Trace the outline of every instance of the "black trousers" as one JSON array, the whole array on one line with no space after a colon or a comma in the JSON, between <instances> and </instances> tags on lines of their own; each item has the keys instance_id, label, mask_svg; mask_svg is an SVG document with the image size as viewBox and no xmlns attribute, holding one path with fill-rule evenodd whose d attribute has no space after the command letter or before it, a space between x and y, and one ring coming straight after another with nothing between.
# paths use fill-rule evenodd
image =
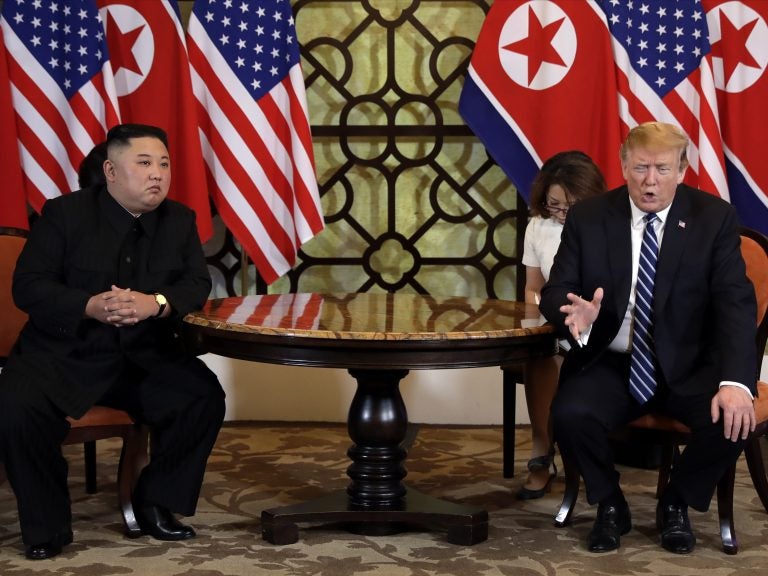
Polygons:
<instances>
[{"instance_id":1,"label":"black trousers","mask_svg":"<svg viewBox=\"0 0 768 576\"><path fill-rule=\"evenodd\" d=\"M184 363L164 364L148 373L135 366L127 366L120 384L112 389L97 403L126 410L139 420L150 425L150 461L139 477L133 500L157 504L183 515L194 515L203 479L206 463L224 418L225 395L215 375L196 357ZM61 444L70 429L65 414L50 402L42 392L30 386L18 371L0 374L0 457L4 463L8 479L16 497L23 541L28 545L46 542L70 528L71 514L67 477L67 463L62 454Z\"/></svg>"},{"instance_id":2,"label":"black trousers","mask_svg":"<svg viewBox=\"0 0 768 576\"><path fill-rule=\"evenodd\" d=\"M631 396L628 390L630 355L607 352L598 361L586 369L562 379L552 406L552 415L555 439L562 453L576 462L583 478L589 503L594 504L610 496L620 489L620 475L615 469L609 435L611 431L650 411L664 413L686 424L692 431L691 441L684 450L671 475L670 483L693 509L707 511L719 480L730 465L736 461L744 447L744 441L734 442L725 438L722 417L714 425L711 420L710 405L714 392L708 390L701 394L680 396L662 384L652 400L642 407Z\"/></svg>"}]
</instances>

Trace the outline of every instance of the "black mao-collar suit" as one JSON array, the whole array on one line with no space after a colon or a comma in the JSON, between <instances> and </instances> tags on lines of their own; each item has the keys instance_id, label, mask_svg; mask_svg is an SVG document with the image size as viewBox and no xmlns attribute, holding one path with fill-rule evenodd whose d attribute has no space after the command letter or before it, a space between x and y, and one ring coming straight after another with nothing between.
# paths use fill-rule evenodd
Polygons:
<instances>
[{"instance_id":1,"label":"black mao-collar suit","mask_svg":"<svg viewBox=\"0 0 768 576\"><path fill-rule=\"evenodd\" d=\"M68 429L64 415L78 417L97 402L124 408L152 426L152 459L136 486L141 497L187 516L194 512L206 461L224 416L224 394L214 374L203 363L185 350L179 332L182 316L203 305L212 286L191 209L167 199L158 208L135 219L114 200L102 185L48 201L31 231L16 268L13 287L16 304L30 315L0 380L0 449L19 504L22 534L26 543L46 542L69 522L66 470L58 445ZM158 293L165 295L173 311L170 318L145 320L134 326L117 328L83 316L90 296L109 290L112 284L149 294ZM39 460L48 461L47 470L40 471Z\"/></svg>"}]
</instances>

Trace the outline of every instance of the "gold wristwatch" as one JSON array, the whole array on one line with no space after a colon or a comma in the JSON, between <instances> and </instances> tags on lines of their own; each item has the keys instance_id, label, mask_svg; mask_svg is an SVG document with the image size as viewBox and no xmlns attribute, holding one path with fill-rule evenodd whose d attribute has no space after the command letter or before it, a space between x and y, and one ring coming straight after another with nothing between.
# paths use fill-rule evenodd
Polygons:
<instances>
[{"instance_id":1,"label":"gold wristwatch","mask_svg":"<svg viewBox=\"0 0 768 576\"><path fill-rule=\"evenodd\" d=\"M154 298L159 307L159 311L152 317L157 318L161 317L168 303L166 298L162 294L154 293Z\"/></svg>"}]
</instances>

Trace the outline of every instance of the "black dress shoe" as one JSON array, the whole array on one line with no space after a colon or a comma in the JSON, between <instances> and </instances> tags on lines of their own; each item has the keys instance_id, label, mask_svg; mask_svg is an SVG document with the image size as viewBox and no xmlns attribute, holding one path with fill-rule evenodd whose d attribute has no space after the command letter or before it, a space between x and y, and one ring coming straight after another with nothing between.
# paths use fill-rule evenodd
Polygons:
<instances>
[{"instance_id":1,"label":"black dress shoe","mask_svg":"<svg viewBox=\"0 0 768 576\"><path fill-rule=\"evenodd\" d=\"M137 522L143 533L159 540L170 541L176 541L189 539L196 536L194 529L178 522L170 511L164 507L153 505L142 505L134 507Z\"/></svg>"},{"instance_id":2,"label":"black dress shoe","mask_svg":"<svg viewBox=\"0 0 768 576\"><path fill-rule=\"evenodd\" d=\"M73 539L72 531L68 530L52 540L48 542L27 546L25 550L25 557L30 560L42 560L55 557L61 553L64 546L72 543Z\"/></svg>"},{"instance_id":3,"label":"black dress shoe","mask_svg":"<svg viewBox=\"0 0 768 576\"><path fill-rule=\"evenodd\" d=\"M598 553L615 550L620 547L620 536L629 532L631 528L631 515L628 505L626 501L619 505L613 505L599 504L595 523L587 539L587 546L589 551Z\"/></svg>"},{"instance_id":4,"label":"black dress shoe","mask_svg":"<svg viewBox=\"0 0 768 576\"><path fill-rule=\"evenodd\" d=\"M663 548L671 552L679 554L686 554L691 552L694 548L696 539L692 531L687 511L687 506L670 504L666 505L659 503L656 510L656 521L661 537L661 544Z\"/></svg>"}]
</instances>

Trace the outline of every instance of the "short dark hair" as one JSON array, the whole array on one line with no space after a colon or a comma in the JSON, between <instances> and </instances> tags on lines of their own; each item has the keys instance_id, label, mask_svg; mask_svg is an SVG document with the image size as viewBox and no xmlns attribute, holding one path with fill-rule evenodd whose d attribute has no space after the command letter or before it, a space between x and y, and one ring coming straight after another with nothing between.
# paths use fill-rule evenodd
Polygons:
<instances>
[{"instance_id":1,"label":"short dark hair","mask_svg":"<svg viewBox=\"0 0 768 576\"><path fill-rule=\"evenodd\" d=\"M571 150L558 153L546 160L532 183L530 195L530 211L531 215L550 217L546 209L546 195L551 186L560 185L575 202L590 196L601 194L607 191L607 185L600 170L590 157L586 153L576 150Z\"/></svg>"},{"instance_id":2,"label":"short dark hair","mask_svg":"<svg viewBox=\"0 0 768 576\"><path fill-rule=\"evenodd\" d=\"M107 149L117 146L121 147L128 145L131 139L145 137L153 137L159 139L168 149L168 141L166 132L162 129L155 126L140 124L121 124L113 127L108 131L106 141Z\"/></svg>"}]
</instances>

